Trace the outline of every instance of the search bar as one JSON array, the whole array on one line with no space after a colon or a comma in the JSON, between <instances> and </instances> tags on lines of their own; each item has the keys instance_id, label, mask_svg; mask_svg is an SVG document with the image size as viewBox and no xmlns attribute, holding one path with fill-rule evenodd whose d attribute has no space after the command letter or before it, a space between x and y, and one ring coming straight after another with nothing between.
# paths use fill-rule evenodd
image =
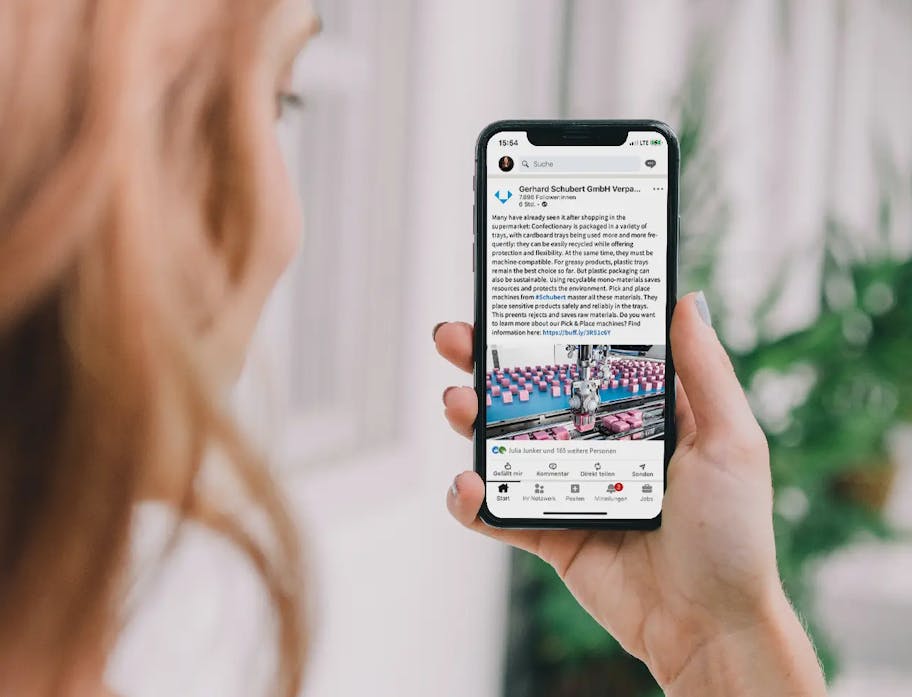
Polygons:
<instances>
[{"instance_id":1,"label":"search bar","mask_svg":"<svg viewBox=\"0 0 912 697\"><path fill-rule=\"evenodd\" d=\"M642 163L638 157L630 156L560 156L558 157L527 157L520 160L520 171L540 173L551 172L611 173L616 172L635 172L640 171Z\"/></svg>"}]
</instances>

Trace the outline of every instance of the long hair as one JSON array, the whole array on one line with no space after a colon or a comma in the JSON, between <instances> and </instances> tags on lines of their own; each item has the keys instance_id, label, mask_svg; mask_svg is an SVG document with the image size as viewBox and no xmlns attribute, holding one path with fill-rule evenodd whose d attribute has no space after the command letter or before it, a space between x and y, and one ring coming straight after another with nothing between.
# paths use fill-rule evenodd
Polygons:
<instances>
[{"instance_id":1,"label":"long hair","mask_svg":"<svg viewBox=\"0 0 912 697\"><path fill-rule=\"evenodd\" d=\"M200 521L229 536L247 553L270 595L276 617L280 661L277 693L289 697L299 688L305 649L300 554L292 521L264 464L248 449L222 405L197 344L214 319L220 300L242 283L265 216L257 197L258 148L249 118L253 64L270 0L5 0L0 5L0 441L0 694L65 694L87 649L103 660L120 627L131 521L136 502L163 481L182 518ZM207 494L198 477L204 456L215 451L237 485L229 502Z\"/></svg>"}]
</instances>

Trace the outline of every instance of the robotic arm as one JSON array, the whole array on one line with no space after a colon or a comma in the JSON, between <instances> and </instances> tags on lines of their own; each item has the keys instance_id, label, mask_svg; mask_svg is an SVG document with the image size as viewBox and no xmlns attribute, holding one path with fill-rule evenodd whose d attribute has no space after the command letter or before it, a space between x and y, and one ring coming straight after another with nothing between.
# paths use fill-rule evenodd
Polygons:
<instances>
[{"instance_id":1,"label":"robotic arm","mask_svg":"<svg viewBox=\"0 0 912 697\"><path fill-rule=\"evenodd\" d=\"M581 433L591 431L595 425L595 413L600 402L599 387L603 374L601 363L608 353L609 347L605 345L568 345L568 357L576 357L577 379L572 383L569 403L575 429Z\"/></svg>"}]
</instances>

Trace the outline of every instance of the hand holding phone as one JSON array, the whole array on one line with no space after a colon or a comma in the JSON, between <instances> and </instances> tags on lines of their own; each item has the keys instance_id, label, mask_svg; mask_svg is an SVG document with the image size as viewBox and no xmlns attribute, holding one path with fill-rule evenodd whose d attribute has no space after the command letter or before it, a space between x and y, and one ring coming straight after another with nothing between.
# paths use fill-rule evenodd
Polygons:
<instances>
[{"instance_id":1,"label":"hand holding phone","mask_svg":"<svg viewBox=\"0 0 912 697\"><path fill-rule=\"evenodd\" d=\"M486 494L483 479L473 470L458 475L447 495L447 506L454 517L466 527L537 555L551 564L583 607L631 653L645 662L668 695L796 694L825 696L825 685L811 645L782 590L776 565L772 518L772 490L766 443L726 355L694 294L678 301L669 333L680 383L676 408L677 444L669 466L661 529L649 531L500 529L487 525L478 515ZM470 323L447 323L436 332L435 343L442 356L469 373L473 367L474 332ZM470 437L478 414L476 391L465 386L445 391L446 416L455 431Z\"/></svg>"}]
</instances>

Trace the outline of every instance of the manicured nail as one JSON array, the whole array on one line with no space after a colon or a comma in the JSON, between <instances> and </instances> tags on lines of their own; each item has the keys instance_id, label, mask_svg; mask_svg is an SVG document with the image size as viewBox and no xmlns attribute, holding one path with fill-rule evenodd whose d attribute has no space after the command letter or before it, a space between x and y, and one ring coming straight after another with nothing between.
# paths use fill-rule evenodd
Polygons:
<instances>
[{"instance_id":1,"label":"manicured nail","mask_svg":"<svg viewBox=\"0 0 912 697\"><path fill-rule=\"evenodd\" d=\"M696 306L697 311L702 320L709 326L712 327L712 320L710 310L704 293L702 290L696 293L694 301Z\"/></svg>"},{"instance_id":2,"label":"manicured nail","mask_svg":"<svg viewBox=\"0 0 912 697\"><path fill-rule=\"evenodd\" d=\"M445 406L446 404L446 397L449 391L456 388L453 386L448 386L444 391L442 395L442 399Z\"/></svg>"},{"instance_id":3,"label":"manicured nail","mask_svg":"<svg viewBox=\"0 0 912 697\"><path fill-rule=\"evenodd\" d=\"M451 485L450 490L451 493L454 498L458 496L458 487L457 480L458 482L458 477L453 479L453 481Z\"/></svg>"},{"instance_id":4,"label":"manicured nail","mask_svg":"<svg viewBox=\"0 0 912 697\"><path fill-rule=\"evenodd\" d=\"M440 328L441 327L445 324L447 324L447 322L438 322L433 328L433 333L432 331L434 341L436 341L436 334Z\"/></svg>"}]
</instances>

